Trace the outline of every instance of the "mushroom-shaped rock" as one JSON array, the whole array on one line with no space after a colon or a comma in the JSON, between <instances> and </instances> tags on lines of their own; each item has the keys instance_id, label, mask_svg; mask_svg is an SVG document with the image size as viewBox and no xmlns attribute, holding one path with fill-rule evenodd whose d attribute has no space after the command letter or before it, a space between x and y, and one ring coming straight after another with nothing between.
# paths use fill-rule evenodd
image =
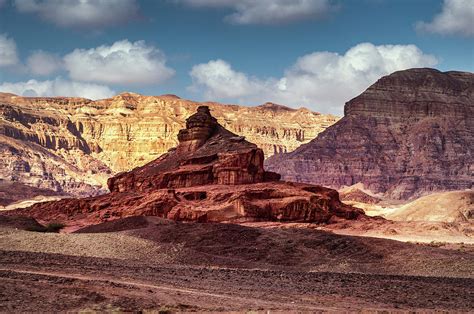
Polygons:
<instances>
[{"instance_id":1,"label":"mushroom-shaped rock","mask_svg":"<svg viewBox=\"0 0 474 314\"><path fill-rule=\"evenodd\" d=\"M341 203L337 191L319 186L280 181L280 174L265 171L263 167L264 157L263 151L255 145L227 130L217 123L207 107L199 107L196 113L187 119L186 129L181 130L178 137L180 143L175 150L171 150L157 159L143 166L109 179L108 183L111 193L86 199L67 199L56 202L38 204L24 210L15 211L11 213L30 216L43 220L79 221L91 224L131 216L157 216L177 220L188 220L205 222L242 221L259 221L263 220L326 223L336 216L342 219L355 219L363 214L361 210Z\"/></svg>"}]
</instances>

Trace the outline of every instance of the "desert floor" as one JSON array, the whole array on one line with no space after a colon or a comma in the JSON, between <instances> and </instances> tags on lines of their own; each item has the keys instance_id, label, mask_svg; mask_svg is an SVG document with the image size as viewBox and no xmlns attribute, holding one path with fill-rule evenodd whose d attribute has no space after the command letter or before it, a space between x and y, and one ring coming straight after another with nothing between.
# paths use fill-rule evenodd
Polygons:
<instances>
[{"instance_id":1,"label":"desert floor","mask_svg":"<svg viewBox=\"0 0 474 314\"><path fill-rule=\"evenodd\" d=\"M313 311L443 310L467 312L474 310L474 248L470 245L449 245L438 247L422 244L405 243L386 239L340 235L329 232L305 228L282 228L225 224L178 223L155 218L135 217L87 228L80 233L66 234L41 233L21 230L4 225L0 230L0 312L26 312L98 310L138 311L142 310L183 311L247 311L252 310Z\"/></svg>"}]
</instances>

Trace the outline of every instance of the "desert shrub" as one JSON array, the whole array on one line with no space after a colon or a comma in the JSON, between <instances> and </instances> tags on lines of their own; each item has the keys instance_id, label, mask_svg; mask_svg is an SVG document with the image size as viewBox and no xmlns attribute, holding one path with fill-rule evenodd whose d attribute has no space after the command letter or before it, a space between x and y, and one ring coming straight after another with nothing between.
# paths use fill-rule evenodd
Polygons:
<instances>
[{"instance_id":1,"label":"desert shrub","mask_svg":"<svg viewBox=\"0 0 474 314\"><path fill-rule=\"evenodd\" d=\"M57 222L50 222L46 227L47 231L45 232L58 232L65 227L65 225L61 223Z\"/></svg>"},{"instance_id":2,"label":"desert shrub","mask_svg":"<svg viewBox=\"0 0 474 314\"><path fill-rule=\"evenodd\" d=\"M58 232L65 227L65 225L61 223L57 222L51 222L45 226L39 225L31 226L25 229L28 231L37 232L43 232L56 233Z\"/></svg>"},{"instance_id":3,"label":"desert shrub","mask_svg":"<svg viewBox=\"0 0 474 314\"><path fill-rule=\"evenodd\" d=\"M46 227L41 225L36 225L38 226L34 225L36 226L31 226L26 228L25 230L27 231L38 232L46 232L47 230L47 228Z\"/></svg>"},{"instance_id":4,"label":"desert shrub","mask_svg":"<svg viewBox=\"0 0 474 314\"><path fill-rule=\"evenodd\" d=\"M169 308L166 306L162 306L158 311L159 314L170 314L174 312Z\"/></svg>"}]
</instances>

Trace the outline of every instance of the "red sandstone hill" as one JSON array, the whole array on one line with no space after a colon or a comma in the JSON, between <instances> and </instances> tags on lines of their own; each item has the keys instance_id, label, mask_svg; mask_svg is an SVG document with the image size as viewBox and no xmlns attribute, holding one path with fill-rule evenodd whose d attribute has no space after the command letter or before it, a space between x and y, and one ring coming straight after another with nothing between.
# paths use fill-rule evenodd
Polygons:
<instances>
[{"instance_id":1,"label":"red sandstone hill","mask_svg":"<svg viewBox=\"0 0 474 314\"><path fill-rule=\"evenodd\" d=\"M360 95L346 103L344 117L309 143L301 146L293 152L271 157L266 162L267 169L280 173L285 180L318 184L336 188L362 183L366 189L376 193L384 193L386 197L394 199L409 199L436 191L459 190L473 188L474 160L474 74L466 72L443 72L425 68L400 71L384 77L379 80Z\"/></svg>"},{"instance_id":2,"label":"red sandstone hill","mask_svg":"<svg viewBox=\"0 0 474 314\"><path fill-rule=\"evenodd\" d=\"M363 215L362 211L341 203L337 191L319 186L298 183L282 182L279 174L265 171L263 167L264 157L262 149L222 127L211 114L208 107L200 106L196 113L186 120L186 128L180 131L178 135L179 145L154 161L128 172L122 173L108 180L109 194L81 199L65 199L60 201L37 204L27 209L11 211L8 215L30 216L43 221L60 221L79 227L130 216L157 216L177 220L224 222L222 221L293 221L325 223L335 219L354 219Z\"/></svg>"}]
</instances>

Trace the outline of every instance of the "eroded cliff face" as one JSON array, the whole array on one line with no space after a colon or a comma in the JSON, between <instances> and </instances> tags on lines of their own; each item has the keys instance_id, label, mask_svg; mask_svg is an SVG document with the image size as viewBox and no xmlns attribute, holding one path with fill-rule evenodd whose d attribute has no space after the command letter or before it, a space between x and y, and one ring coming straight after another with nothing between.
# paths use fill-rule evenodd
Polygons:
<instances>
[{"instance_id":1,"label":"eroded cliff face","mask_svg":"<svg viewBox=\"0 0 474 314\"><path fill-rule=\"evenodd\" d=\"M180 129L184 128L186 119L195 112L200 103L181 99L173 95L155 96L144 96L136 94L124 93L109 99L95 101L79 98L33 98L0 93L0 178L76 195L88 195L105 192L107 178L116 173L133 169L155 159L178 144L177 136ZM218 122L225 128L255 143L269 156L277 152L288 152L307 142L336 121L336 117L329 115L323 115L304 109L297 110L269 103L256 107L248 107L215 103L205 103L212 111Z\"/></svg>"},{"instance_id":2,"label":"eroded cliff face","mask_svg":"<svg viewBox=\"0 0 474 314\"><path fill-rule=\"evenodd\" d=\"M61 221L78 227L130 216L156 216L170 219L207 222L285 221L293 221L317 223L326 223L349 219L366 218L362 210L346 205L341 202L337 191L319 186L280 181L280 175L266 171L263 166L264 156L262 149L226 129L217 122L207 106L199 106L196 113L186 119L186 127L178 133L179 145L165 154L143 166L110 178L108 182L110 193L94 197L78 199L71 198L59 201L37 204L25 209L10 211L7 215L29 216L46 221Z\"/></svg>"},{"instance_id":3,"label":"eroded cliff face","mask_svg":"<svg viewBox=\"0 0 474 314\"><path fill-rule=\"evenodd\" d=\"M384 193L387 197L395 199L407 199L436 191L464 189L473 187L474 177L474 74L462 72L441 72L431 69L412 69L397 72L382 78L357 97L346 103L344 117L309 143L302 146L293 152L273 157L266 161L268 169L282 174L284 179L325 185L337 188L353 185L360 182L368 189L375 193Z\"/></svg>"},{"instance_id":4,"label":"eroded cliff face","mask_svg":"<svg viewBox=\"0 0 474 314\"><path fill-rule=\"evenodd\" d=\"M210 113L209 106L199 106L195 114L188 118L186 122L186 128L181 130L178 134L179 145L155 160L130 172L122 173L107 180L110 192L145 191L169 188L179 188L208 185L228 185L249 184L263 182L271 178L279 180L279 174L265 172L263 167L264 157L263 151L254 144L249 142L242 136L238 136L222 127Z\"/></svg>"},{"instance_id":5,"label":"eroded cliff face","mask_svg":"<svg viewBox=\"0 0 474 314\"><path fill-rule=\"evenodd\" d=\"M125 171L141 165L156 158L178 144L177 139L177 134L185 125L185 119L191 115L201 103L184 100L174 96L165 96L155 97L130 94L122 94L109 100L101 101L93 104L101 105L103 109L96 109L92 106L79 108L81 112L90 112L86 115L78 114L72 120L83 137L97 150L92 154L110 166L113 171ZM312 139L320 132L337 121L336 117L329 115L323 115L304 109L296 110L273 104L267 104L256 107L248 107L215 103L202 103L211 109L218 122L225 128L239 135L244 136L262 149L267 157L277 152L289 152Z\"/></svg>"}]
</instances>

